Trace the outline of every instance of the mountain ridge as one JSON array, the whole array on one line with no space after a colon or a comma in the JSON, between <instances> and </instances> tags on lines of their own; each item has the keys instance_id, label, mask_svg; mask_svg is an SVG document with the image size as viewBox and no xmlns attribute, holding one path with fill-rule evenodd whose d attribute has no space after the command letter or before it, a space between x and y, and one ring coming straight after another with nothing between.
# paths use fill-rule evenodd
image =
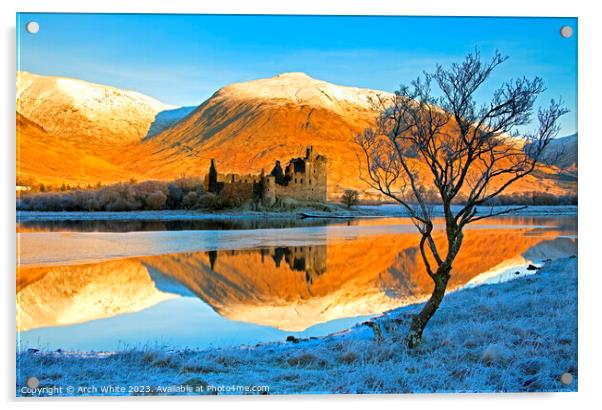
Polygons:
<instances>
[{"instance_id":1,"label":"mountain ridge","mask_svg":"<svg viewBox=\"0 0 602 410\"><path fill-rule=\"evenodd\" d=\"M43 182L57 183L60 179L77 184L106 183L135 179L175 179L183 175L205 175L211 159L215 159L219 172L249 173L270 172L276 160L286 161L302 154L308 145L312 145L315 151L328 156L328 197L335 198L345 189L367 190L367 186L360 178L358 164L359 148L353 142L353 136L374 124L376 113L370 100L378 96L388 97L392 95L383 91L341 86L312 78L304 73L281 73L273 77L225 85L196 107L182 107L156 111L169 106L158 102L151 107L145 106L140 110L133 108L128 114L137 125L134 132L123 136L122 123L106 116L106 110L81 120L86 127L93 129L113 128L93 142L75 126L81 126L76 107L70 107L62 116L40 115L40 104L34 104L38 110L22 110L36 114L33 118L22 112L23 117L41 126L50 135L54 135L53 143L65 145L64 153L68 162L56 158L33 167L28 163L28 155L38 161L42 156L40 144L21 145L22 161L18 163L25 169L30 169L28 176ZM532 191L535 182L540 190L552 193L571 192L574 188L553 179L554 169L547 167L535 177L530 176L512 187L517 191ZM82 172L71 168L83 154L96 157L100 163L109 164L113 169L104 178L101 172ZM17 93L17 109L23 108L24 102L52 99L56 92L39 95L27 95L27 88ZM79 96L84 99L95 96L96 91ZM72 128L66 127L72 122L77 123ZM36 75L25 73L22 78ZM63 167L62 161L72 165ZM45 90L39 87L32 90Z\"/></svg>"},{"instance_id":2,"label":"mountain ridge","mask_svg":"<svg viewBox=\"0 0 602 410\"><path fill-rule=\"evenodd\" d=\"M351 106L372 111L372 104L370 99L381 95L385 97L390 97L394 95L384 91L338 85L315 79L302 72L285 72L272 77L230 84L219 89L212 97L221 97L245 99L251 98L267 100L272 102L282 100L323 108L344 111Z\"/></svg>"}]
</instances>

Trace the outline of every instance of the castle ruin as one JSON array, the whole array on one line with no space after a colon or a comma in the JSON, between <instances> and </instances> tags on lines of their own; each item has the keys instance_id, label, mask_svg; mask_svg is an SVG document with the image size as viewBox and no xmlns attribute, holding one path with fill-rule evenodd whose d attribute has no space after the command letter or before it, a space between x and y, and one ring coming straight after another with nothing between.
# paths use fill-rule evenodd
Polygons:
<instances>
[{"instance_id":1,"label":"castle ruin","mask_svg":"<svg viewBox=\"0 0 602 410\"><path fill-rule=\"evenodd\" d=\"M261 200L265 206L272 206L279 200L289 198L300 201L327 202L327 157L313 152L313 146L306 148L305 157L292 158L283 169L279 160L269 174L265 174L263 170L260 174L237 174L233 173L221 174L217 172L215 162L212 158L209 171L204 180L205 191L217 194L227 189L242 200Z\"/></svg>"}]
</instances>

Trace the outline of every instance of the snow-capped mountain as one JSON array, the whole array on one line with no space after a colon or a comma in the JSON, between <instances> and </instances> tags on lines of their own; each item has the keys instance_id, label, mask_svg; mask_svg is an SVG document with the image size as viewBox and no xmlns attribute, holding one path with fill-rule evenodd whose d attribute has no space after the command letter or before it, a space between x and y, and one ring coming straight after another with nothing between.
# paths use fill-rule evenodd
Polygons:
<instances>
[{"instance_id":1,"label":"snow-capped mountain","mask_svg":"<svg viewBox=\"0 0 602 410\"><path fill-rule=\"evenodd\" d=\"M329 188L332 192L349 187L352 179L357 179L356 153L357 147L353 142L354 135L373 123L375 114L370 100L378 95L389 96L386 92L342 86L314 79L302 73L285 73L270 78L232 84L221 88L185 118L178 123L144 142L138 149L135 160L128 162L136 171L147 169L154 178L184 173L202 175L206 173L211 158L215 159L220 172L270 172L276 160L286 160L301 155L307 145L313 145L314 150L329 157ZM154 164L151 170L147 165L148 160ZM357 180L350 185L357 186Z\"/></svg>"},{"instance_id":2,"label":"snow-capped mountain","mask_svg":"<svg viewBox=\"0 0 602 410\"><path fill-rule=\"evenodd\" d=\"M134 161L127 163L137 172L147 168L154 178L185 173L189 175L205 175L211 159L215 159L218 172L258 173L262 170L270 172L276 160L286 160L303 154L305 146L312 145L315 151L328 156L328 192L331 197L336 197L345 189L367 190L367 185L360 179L358 161L359 148L354 142L354 136L373 124L377 115L371 100L378 96L390 98L392 94L382 91L342 86L314 79L303 73L285 73L270 78L232 84L220 89L184 119L141 145ZM515 185L513 189L531 191L534 178L529 177ZM541 181L542 190L556 191L555 183L549 180ZM425 181L430 181L425 164L416 162L415 169L424 171ZM149 159L153 165L152 170L147 166Z\"/></svg>"},{"instance_id":3,"label":"snow-capped mountain","mask_svg":"<svg viewBox=\"0 0 602 410\"><path fill-rule=\"evenodd\" d=\"M44 131L17 126L17 133L21 133L19 175L41 182L55 184L65 182L79 184L111 183L131 179L174 179L183 174L202 176L207 172L211 159L215 159L218 172L255 173L270 172L276 160L285 160L302 155L308 145L328 158L328 191L331 198L337 197L345 188L364 191L369 187L361 180L358 162L359 147L354 143L354 136L374 124L376 116L372 101L376 96L391 97L388 92L337 85L312 78L302 73L285 73L269 78L226 85L197 107L175 108L138 93L71 79L40 76L20 71L18 75L17 109L22 118L21 126L29 120ZM534 186L551 193L561 193L567 191L553 177L557 171L551 168L543 170L539 177L530 176L513 185L512 191L532 191ZM424 163L416 162L414 167L428 178ZM45 143L35 143L37 135L46 135ZM60 152L65 154L48 156L47 152Z\"/></svg>"},{"instance_id":4,"label":"snow-capped mountain","mask_svg":"<svg viewBox=\"0 0 602 410\"><path fill-rule=\"evenodd\" d=\"M69 78L42 76L19 70L17 74L17 93L16 98L17 112L40 126L50 133L68 138L72 142L110 144L121 144L140 140L146 136L158 113L176 108L158 101L141 93L122 90L112 87Z\"/></svg>"},{"instance_id":5,"label":"snow-capped mountain","mask_svg":"<svg viewBox=\"0 0 602 410\"><path fill-rule=\"evenodd\" d=\"M341 113L362 109L372 110L372 100L379 95L390 97L390 93L381 91L336 85L328 82L314 79L302 72L289 72L280 74L270 78L232 84L221 89L216 93L215 97L244 100L249 98L271 102L275 104L282 103L293 103L331 110Z\"/></svg>"}]
</instances>

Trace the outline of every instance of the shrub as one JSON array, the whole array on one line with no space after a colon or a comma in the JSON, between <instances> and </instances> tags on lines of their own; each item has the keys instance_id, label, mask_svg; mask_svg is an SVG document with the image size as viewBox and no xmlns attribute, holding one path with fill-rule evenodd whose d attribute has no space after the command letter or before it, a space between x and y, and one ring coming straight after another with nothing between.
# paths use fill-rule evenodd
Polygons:
<instances>
[{"instance_id":1,"label":"shrub","mask_svg":"<svg viewBox=\"0 0 602 410\"><path fill-rule=\"evenodd\" d=\"M201 178L184 177L170 182L156 181L146 181L137 183L133 181L108 185L97 184L94 188L89 186L83 189L69 190L68 184L64 186L64 191L45 192L27 191L22 193L17 199L17 209L35 211L128 211L174 209L196 209L219 210L246 206L250 209L260 210L261 206L261 201L258 195L257 184L251 183L233 186L228 184L217 194L204 191L204 186ZM296 201L290 200L289 207L293 208L299 205Z\"/></svg>"},{"instance_id":2,"label":"shrub","mask_svg":"<svg viewBox=\"0 0 602 410\"><path fill-rule=\"evenodd\" d=\"M341 197L341 203L343 204L349 209L354 206L356 206L359 202L359 195L358 191L349 189L346 189Z\"/></svg>"},{"instance_id":3,"label":"shrub","mask_svg":"<svg viewBox=\"0 0 602 410\"><path fill-rule=\"evenodd\" d=\"M184 194L183 190L175 183L170 183L167 188L167 206L171 209L177 209L181 207Z\"/></svg>"},{"instance_id":4,"label":"shrub","mask_svg":"<svg viewBox=\"0 0 602 410\"><path fill-rule=\"evenodd\" d=\"M224 209L224 205L221 197L213 193L207 192L199 199L198 204L199 207L204 209L211 210L220 210Z\"/></svg>"},{"instance_id":5,"label":"shrub","mask_svg":"<svg viewBox=\"0 0 602 410\"><path fill-rule=\"evenodd\" d=\"M196 206L196 205L198 198L196 191L189 191L184 197L182 202L182 206L187 209L190 209Z\"/></svg>"},{"instance_id":6,"label":"shrub","mask_svg":"<svg viewBox=\"0 0 602 410\"><path fill-rule=\"evenodd\" d=\"M146 205L147 209L152 210L160 210L165 208L167 197L163 192L159 191L155 191L149 195L146 199Z\"/></svg>"}]
</instances>

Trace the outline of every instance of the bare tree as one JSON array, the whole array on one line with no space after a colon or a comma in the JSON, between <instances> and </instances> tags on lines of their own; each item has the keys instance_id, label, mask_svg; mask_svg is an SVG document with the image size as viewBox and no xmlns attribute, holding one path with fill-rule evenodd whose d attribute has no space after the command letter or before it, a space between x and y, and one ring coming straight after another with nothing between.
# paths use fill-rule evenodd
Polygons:
<instances>
[{"instance_id":1,"label":"bare tree","mask_svg":"<svg viewBox=\"0 0 602 410\"><path fill-rule=\"evenodd\" d=\"M359 192L355 190L348 189L346 190L345 190L341 197L341 203L347 207L348 209L359 204Z\"/></svg>"},{"instance_id":2,"label":"bare tree","mask_svg":"<svg viewBox=\"0 0 602 410\"><path fill-rule=\"evenodd\" d=\"M482 61L480 52L467 55L464 61L447 67L438 66L434 73L426 73L408 86L401 86L393 97L378 97L374 102L380 112L375 127L367 129L355 138L361 149L360 162L362 179L372 187L398 203L406 210L420 233L419 249L426 271L434 283L433 292L421 311L413 318L406 342L411 349L420 343L424 329L443 299L452 270L453 263L460 250L466 225L482 219L515 211L520 208L478 210L478 205L485 205L516 181L530 174L542 159L544 150L559 131L558 119L567 112L561 102L552 101L548 107L537 112L538 128L532 133L519 135L518 128L530 124L536 98L544 91L542 78L509 80L494 92L488 103L481 105L477 103L476 93L495 69L507 59L497 52L490 61ZM433 205L441 206L445 221L444 241L439 242L434 239ZM431 85L436 85L440 96L435 98Z\"/></svg>"}]
</instances>

